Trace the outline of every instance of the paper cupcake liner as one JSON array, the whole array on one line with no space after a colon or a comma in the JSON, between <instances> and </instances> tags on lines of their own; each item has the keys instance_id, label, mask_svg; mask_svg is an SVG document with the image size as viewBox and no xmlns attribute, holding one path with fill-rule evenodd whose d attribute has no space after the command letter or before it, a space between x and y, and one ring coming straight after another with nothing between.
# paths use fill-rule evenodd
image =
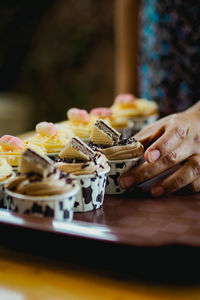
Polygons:
<instances>
[{"instance_id":1,"label":"paper cupcake liner","mask_svg":"<svg viewBox=\"0 0 200 300\"><path fill-rule=\"evenodd\" d=\"M102 206L104 199L105 190L107 174L111 168L107 168L104 172L99 173L98 175L94 174L86 175L80 175L76 176L76 178L80 187L80 189L76 196L75 204L74 207L74 212L84 212L94 210L99 208Z\"/></svg>"},{"instance_id":2,"label":"paper cupcake liner","mask_svg":"<svg viewBox=\"0 0 200 300\"><path fill-rule=\"evenodd\" d=\"M46 217L53 218L59 221L71 221L73 218L73 211L75 200L76 195L79 189L78 185L76 184L75 188L71 191L69 193L57 195L49 196L32 196L24 195L12 192L6 189L6 192L9 198L8 201L8 209L15 212L22 214L33 215L40 217Z\"/></svg>"},{"instance_id":3,"label":"paper cupcake liner","mask_svg":"<svg viewBox=\"0 0 200 300\"><path fill-rule=\"evenodd\" d=\"M5 180L0 182L0 208L2 208L7 209L8 207L7 199L7 195L5 191L5 183L6 185L8 181L12 179L16 176L15 172L12 172L12 174L9 178Z\"/></svg>"},{"instance_id":4,"label":"paper cupcake liner","mask_svg":"<svg viewBox=\"0 0 200 300\"><path fill-rule=\"evenodd\" d=\"M145 117L134 117L130 119L134 122L133 132L132 130L132 135L136 134L139 131L144 128L144 127L153 123L158 119L159 115L157 114L154 115Z\"/></svg>"},{"instance_id":5,"label":"paper cupcake liner","mask_svg":"<svg viewBox=\"0 0 200 300\"><path fill-rule=\"evenodd\" d=\"M112 195L123 194L126 190L122 188L121 187L119 183L119 179L122 174L132 168L132 167L137 165L141 157L136 157L138 158L134 158L125 160L109 160L110 170L110 171L107 176L107 179L105 193L108 195Z\"/></svg>"}]
</instances>

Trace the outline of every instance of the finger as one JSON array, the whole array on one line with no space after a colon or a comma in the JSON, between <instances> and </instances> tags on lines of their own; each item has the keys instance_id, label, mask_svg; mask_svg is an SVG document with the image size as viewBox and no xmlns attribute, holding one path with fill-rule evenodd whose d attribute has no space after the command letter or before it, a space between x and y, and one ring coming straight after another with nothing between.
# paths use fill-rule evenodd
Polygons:
<instances>
[{"instance_id":1,"label":"finger","mask_svg":"<svg viewBox=\"0 0 200 300\"><path fill-rule=\"evenodd\" d=\"M187 123L183 124L181 124L175 127L171 128L171 126L166 130L164 134L149 147L146 151L144 156L146 161L153 163L162 157L166 155L171 152L181 144L187 136L189 131L188 128Z\"/></svg>"},{"instance_id":2,"label":"finger","mask_svg":"<svg viewBox=\"0 0 200 300\"><path fill-rule=\"evenodd\" d=\"M195 181L200 175L200 155L193 155L193 156L189 158L185 164L174 173L168 177L154 185L151 190L153 196L160 196L167 193L171 193L182 188L191 183Z\"/></svg>"},{"instance_id":3,"label":"finger","mask_svg":"<svg viewBox=\"0 0 200 300\"><path fill-rule=\"evenodd\" d=\"M200 176L196 179L190 184L189 185L187 188L191 191L196 193L199 192L200 192Z\"/></svg>"},{"instance_id":4,"label":"finger","mask_svg":"<svg viewBox=\"0 0 200 300\"><path fill-rule=\"evenodd\" d=\"M181 162L185 160L191 155L189 147L187 148L186 149L184 144L181 144L179 147L169 153L153 164L146 162L145 162L137 167L134 168L123 174L120 178L120 183L123 188L129 188L130 186L142 183L148 180L153 178L167 170L177 165Z\"/></svg>"},{"instance_id":5,"label":"finger","mask_svg":"<svg viewBox=\"0 0 200 300\"><path fill-rule=\"evenodd\" d=\"M152 124L147 126L135 135L134 136L135 139L139 141L143 144L145 148L152 143L157 139L164 133L165 129L164 120L160 120Z\"/></svg>"}]
</instances>

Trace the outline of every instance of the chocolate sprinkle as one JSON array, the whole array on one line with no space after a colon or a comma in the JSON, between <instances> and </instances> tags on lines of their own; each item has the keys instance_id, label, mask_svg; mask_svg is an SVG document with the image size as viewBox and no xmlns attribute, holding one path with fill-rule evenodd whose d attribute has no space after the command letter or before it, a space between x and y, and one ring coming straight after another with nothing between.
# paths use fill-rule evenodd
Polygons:
<instances>
[{"instance_id":1,"label":"chocolate sprinkle","mask_svg":"<svg viewBox=\"0 0 200 300\"><path fill-rule=\"evenodd\" d=\"M85 164L80 168L83 169L89 166L89 164Z\"/></svg>"},{"instance_id":2,"label":"chocolate sprinkle","mask_svg":"<svg viewBox=\"0 0 200 300\"><path fill-rule=\"evenodd\" d=\"M72 178L67 178L66 181L66 183L70 184L75 180Z\"/></svg>"},{"instance_id":3,"label":"chocolate sprinkle","mask_svg":"<svg viewBox=\"0 0 200 300\"><path fill-rule=\"evenodd\" d=\"M118 143L114 143L113 147L114 146L122 146L130 144L134 142L138 142L137 141L134 137L124 138L121 137ZM98 151L98 148L107 149L105 148L110 148L110 146L102 145L103 144L98 145L94 143L91 140L88 145L93 149L93 150Z\"/></svg>"}]
</instances>

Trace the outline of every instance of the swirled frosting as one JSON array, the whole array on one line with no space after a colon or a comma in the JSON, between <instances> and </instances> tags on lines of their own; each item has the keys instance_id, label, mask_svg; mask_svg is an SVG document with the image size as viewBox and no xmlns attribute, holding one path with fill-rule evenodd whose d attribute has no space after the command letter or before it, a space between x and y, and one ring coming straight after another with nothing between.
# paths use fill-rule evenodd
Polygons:
<instances>
[{"instance_id":1,"label":"swirled frosting","mask_svg":"<svg viewBox=\"0 0 200 300\"><path fill-rule=\"evenodd\" d=\"M92 121L88 123L83 123L68 121L64 121L66 122L62 122L61 125L68 130L70 130L74 133L72 134L81 138L89 138L91 132L92 126L93 125Z\"/></svg>"},{"instance_id":2,"label":"swirled frosting","mask_svg":"<svg viewBox=\"0 0 200 300\"><path fill-rule=\"evenodd\" d=\"M0 182L5 180L9 178L11 176L12 172L12 168L5 158L0 158Z\"/></svg>"},{"instance_id":3,"label":"swirled frosting","mask_svg":"<svg viewBox=\"0 0 200 300\"><path fill-rule=\"evenodd\" d=\"M68 141L69 139L73 134L71 130L67 130L62 126L59 124L55 124L46 122L42 122L36 125L36 133L32 136L25 140L24 143L26 147L32 148L36 147L43 148L46 154L58 154ZM51 135L51 131L53 132Z\"/></svg>"},{"instance_id":4,"label":"swirled frosting","mask_svg":"<svg viewBox=\"0 0 200 300\"><path fill-rule=\"evenodd\" d=\"M72 190L75 186L75 180L73 176L69 174L65 174L59 170L54 167L53 163L50 159L40 155L31 149L27 149L22 155L20 159L19 169L20 175L16 176L13 180L10 180L6 186L8 190L25 195L36 196L44 196L62 194L66 193Z\"/></svg>"},{"instance_id":5,"label":"swirled frosting","mask_svg":"<svg viewBox=\"0 0 200 300\"><path fill-rule=\"evenodd\" d=\"M25 144L29 147L30 147L34 148L35 146L39 147L44 148L46 153L59 153L64 146L68 140L64 134L60 135L57 135L52 137L42 136L38 134L36 134L26 140L25 139Z\"/></svg>"},{"instance_id":6,"label":"swirled frosting","mask_svg":"<svg viewBox=\"0 0 200 300\"><path fill-rule=\"evenodd\" d=\"M56 163L55 166L56 167L64 172L70 173L74 175L84 175L96 173L100 173L109 168L108 161L105 156L105 155L101 154L103 153L97 152L94 158L88 161L84 162L75 162L75 160L72 160L71 162L63 160L59 162Z\"/></svg>"},{"instance_id":7,"label":"swirled frosting","mask_svg":"<svg viewBox=\"0 0 200 300\"><path fill-rule=\"evenodd\" d=\"M140 142L136 141L130 144L124 145L118 145L107 148L99 149L98 147L98 150L102 152L107 158L109 160L119 160L136 158L140 157L143 153L143 146Z\"/></svg>"},{"instance_id":8,"label":"swirled frosting","mask_svg":"<svg viewBox=\"0 0 200 300\"><path fill-rule=\"evenodd\" d=\"M90 147L95 150L100 152L105 155L108 160L121 160L126 159L139 158L142 156L144 149L143 145L138 141L136 141L133 137L129 137L131 138L125 139L121 138L119 141L112 146L108 147L104 145L99 145L95 144L92 142L89 143Z\"/></svg>"},{"instance_id":9,"label":"swirled frosting","mask_svg":"<svg viewBox=\"0 0 200 300\"><path fill-rule=\"evenodd\" d=\"M30 145L28 142L24 141L24 144L23 149L17 149L11 150L13 149L8 150L4 150L0 145L0 158L5 158L10 165L14 167L16 167L19 165L19 161L22 153L24 153L22 152L28 148L28 147L33 149L35 151L42 155L46 154L46 152L43 146L41 145Z\"/></svg>"},{"instance_id":10,"label":"swirled frosting","mask_svg":"<svg viewBox=\"0 0 200 300\"><path fill-rule=\"evenodd\" d=\"M38 174L22 174L17 176L7 184L6 188L11 191L25 195L34 196L43 196L63 194L68 192L71 191L74 186L75 186L74 179L69 176L69 174L63 174L60 172L55 172L52 174L48 173L50 174L46 177L43 177Z\"/></svg>"}]
</instances>

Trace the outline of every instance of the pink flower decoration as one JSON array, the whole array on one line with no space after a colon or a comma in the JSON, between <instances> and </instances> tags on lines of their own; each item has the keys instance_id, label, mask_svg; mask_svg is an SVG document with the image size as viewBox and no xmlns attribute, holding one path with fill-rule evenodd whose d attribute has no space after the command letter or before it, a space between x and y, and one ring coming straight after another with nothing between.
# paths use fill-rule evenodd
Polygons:
<instances>
[{"instance_id":1,"label":"pink flower decoration","mask_svg":"<svg viewBox=\"0 0 200 300\"><path fill-rule=\"evenodd\" d=\"M54 124L53 123L44 121L45 122L41 122L36 125L36 132L41 135L44 136L49 136L47 137L55 136L57 134L57 130Z\"/></svg>"},{"instance_id":2,"label":"pink flower decoration","mask_svg":"<svg viewBox=\"0 0 200 300\"><path fill-rule=\"evenodd\" d=\"M135 97L133 94L120 94L115 98L114 102L118 104L129 104L134 103L136 98Z\"/></svg>"},{"instance_id":3,"label":"pink flower decoration","mask_svg":"<svg viewBox=\"0 0 200 300\"><path fill-rule=\"evenodd\" d=\"M92 109L90 113L91 113L91 115L100 117L101 118L111 117L112 113L110 109L105 107L98 107L93 109Z\"/></svg>"},{"instance_id":4,"label":"pink flower decoration","mask_svg":"<svg viewBox=\"0 0 200 300\"><path fill-rule=\"evenodd\" d=\"M13 149L19 150L23 150L24 146L23 141L18 138L14 136L9 135L5 135L0 138L0 145L4 148L11 150L15 150Z\"/></svg>"},{"instance_id":5,"label":"pink flower decoration","mask_svg":"<svg viewBox=\"0 0 200 300\"><path fill-rule=\"evenodd\" d=\"M67 115L68 119L71 121L84 123L88 123L89 121L89 115L87 111L86 110L82 110L77 108L72 108L68 110Z\"/></svg>"}]
</instances>

